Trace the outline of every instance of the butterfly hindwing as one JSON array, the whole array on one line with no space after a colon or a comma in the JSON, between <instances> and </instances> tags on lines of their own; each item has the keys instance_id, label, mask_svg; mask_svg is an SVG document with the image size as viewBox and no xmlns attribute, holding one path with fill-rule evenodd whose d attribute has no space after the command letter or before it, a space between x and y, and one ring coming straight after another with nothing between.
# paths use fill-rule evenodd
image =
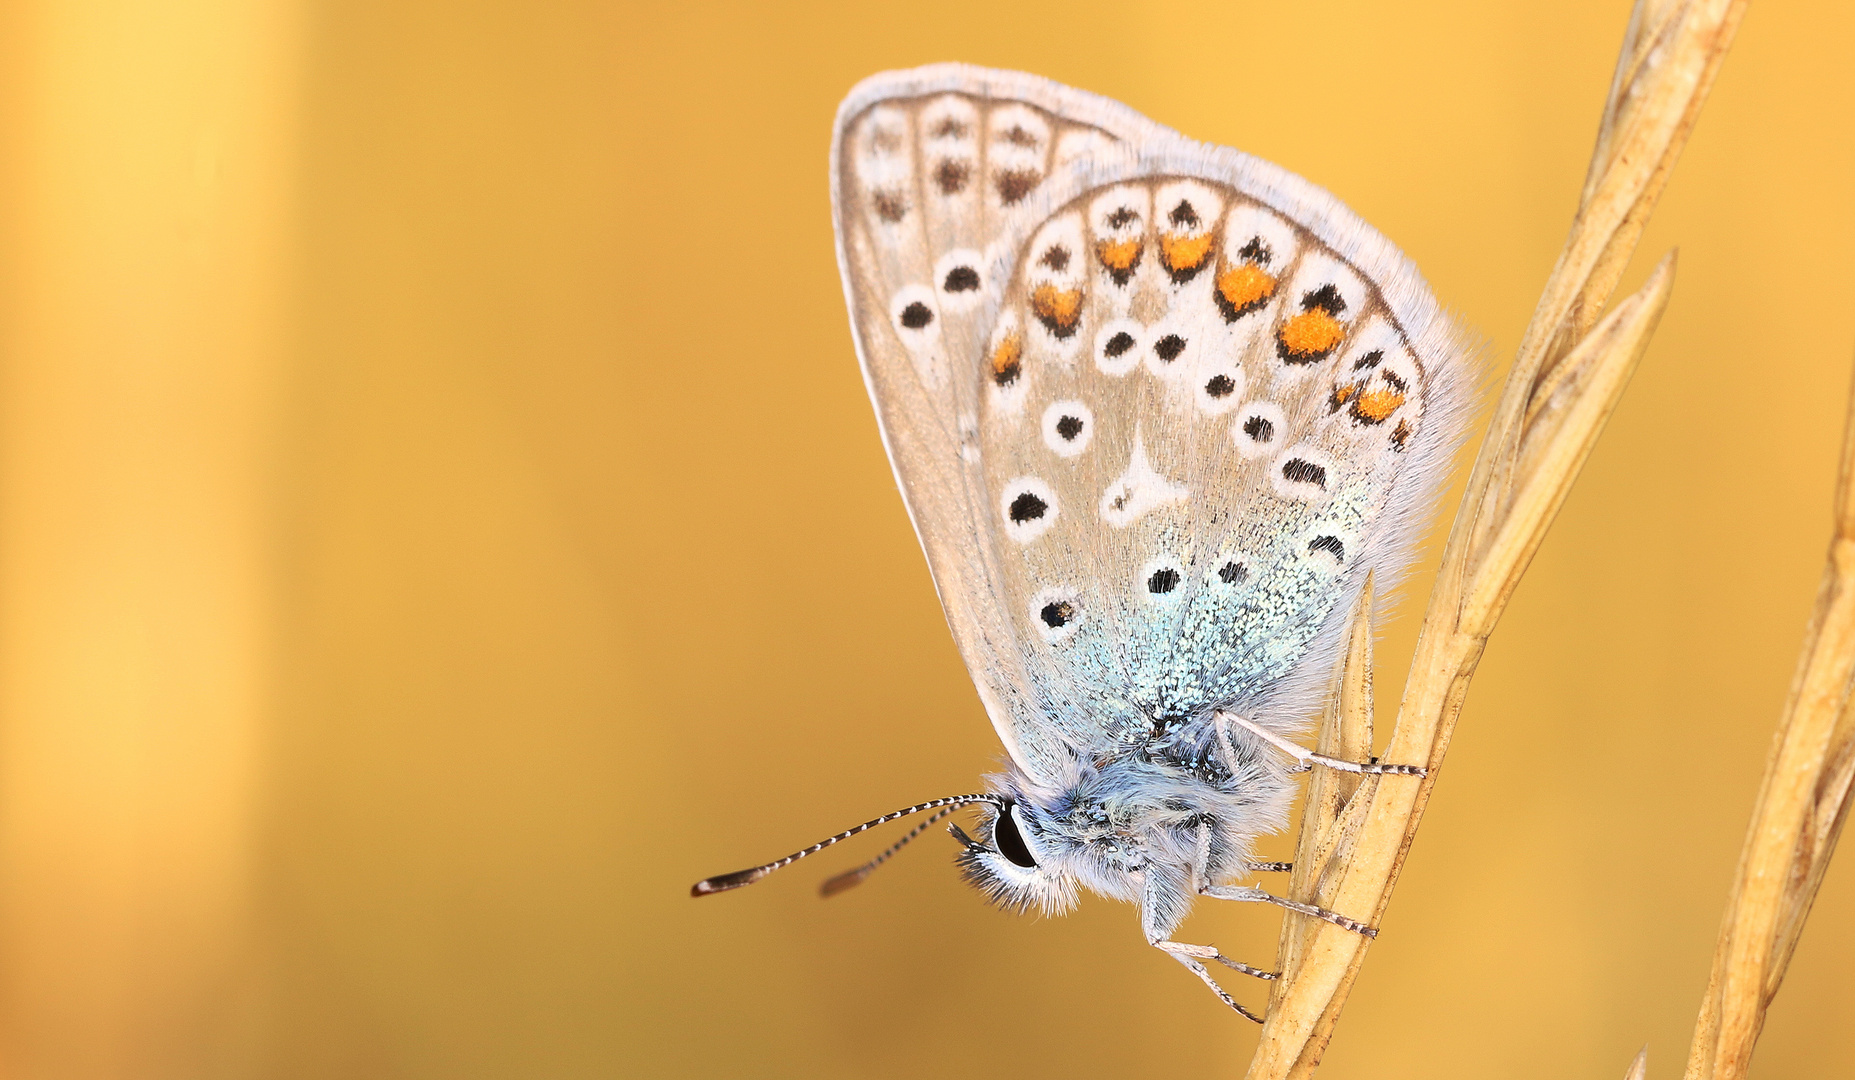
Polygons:
<instances>
[{"instance_id":1,"label":"butterfly hindwing","mask_svg":"<svg viewBox=\"0 0 1855 1080\"><path fill-rule=\"evenodd\" d=\"M1289 718L1325 648L1321 630L1344 613L1369 567L1395 572L1453 444L1465 394L1458 343L1416 273L1384 239L1319 190L1247 155L1193 143L1117 105L1031 77L949 65L873 78L852 95L840 114L833 169L840 256L863 365L896 471L958 643L1008 751L1029 777L1053 776L1064 755L1111 753L1210 709L1287 699Z\"/></svg>"}]
</instances>

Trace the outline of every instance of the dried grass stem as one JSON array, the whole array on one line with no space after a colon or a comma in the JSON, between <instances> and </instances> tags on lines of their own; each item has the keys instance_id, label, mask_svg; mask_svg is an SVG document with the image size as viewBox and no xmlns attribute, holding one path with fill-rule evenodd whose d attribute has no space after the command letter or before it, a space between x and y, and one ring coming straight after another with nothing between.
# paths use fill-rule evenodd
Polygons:
<instances>
[{"instance_id":1,"label":"dried grass stem","mask_svg":"<svg viewBox=\"0 0 1855 1080\"><path fill-rule=\"evenodd\" d=\"M1851 783L1855 778L1855 599L1855 392L1852 388L1836 495L1834 533L1796 675L1773 743L1728 902L1687 1065L1686 1080L1733 1080L1745 1076L1771 1000L1778 990L1848 814Z\"/></svg>"},{"instance_id":2,"label":"dried grass stem","mask_svg":"<svg viewBox=\"0 0 1855 1080\"><path fill-rule=\"evenodd\" d=\"M1348 793L1345 780L1317 777L1310 789L1290 895L1376 924L1381 919L1436 777L1472 674L1493 628L1645 349L1672 288L1674 257L1664 256L1642 288L1602 314L1714 79L1744 7L1744 0L1640 0L1631 17L1576 219L1522 341L1480 449L1430 597L1386 759L1429 766L1425 778L1367 777ZM1365 954L1369 939L1328 925L1291 919L1283 931L1282 967L1248 1080L1308 1077L1317 1066ZM1341 678L1343 691L1322 732L1323 751L1370 744L1369 646L1362 644L1369 608L1362 604Z\"/></svg>"}]
</instances>

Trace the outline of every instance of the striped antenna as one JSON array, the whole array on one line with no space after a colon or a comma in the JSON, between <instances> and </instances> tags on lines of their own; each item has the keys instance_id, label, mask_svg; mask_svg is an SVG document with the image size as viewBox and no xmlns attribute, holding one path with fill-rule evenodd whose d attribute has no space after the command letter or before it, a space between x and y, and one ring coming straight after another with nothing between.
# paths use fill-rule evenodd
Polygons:
<instances>
[{"instance_id":1,"label":"striped antenna","mask_svg":"<svg viewBox=\"0 0 1855 1080\"><path fill-rule=\"evenodd\" d=\"M1003 800L991 794L969 794L933 800L888 813L842 832L776 861L748 869L704 879L692 886L691 896L701 897L749 885L763 877L796 861L883 824L921 812L945 808L949 812L960 807L977 803L989 803L1002 807ZM864 875L896 849L893 848L861 871Z\"/></svg>"},{"instance_id":2,"label":"striped antenna","mask_svg":"<svg viewBox=\"0 0 1855 1080\"><path fill-rule=\"evenodd\" d=\"M820 896L828 898L859 884L872 872L914 839L933 825L956 811L960 807L943 807L914 827L888 848L873 859L859 867L828 879L820 887Z\"/></svg>"}]
</instances>

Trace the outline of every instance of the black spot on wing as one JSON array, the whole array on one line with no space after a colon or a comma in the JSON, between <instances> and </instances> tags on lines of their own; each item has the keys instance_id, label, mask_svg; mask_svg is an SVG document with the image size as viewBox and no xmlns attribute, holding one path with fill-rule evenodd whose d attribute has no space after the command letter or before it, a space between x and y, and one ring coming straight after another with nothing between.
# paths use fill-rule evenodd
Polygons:
<instances>
[{"instance_id":1,"label":"black spot on wing","mask_svg":"<svg viewBox=\"0 0 1855 1080\"><path fill-rule=\"evenodd\" d=\"M1327 473L1325 468L1315 463L1302 458L1290 458L1281 466L1284 479L1294 483L1306 483L1325 489L1327 480Z\"/></svg>"},{"instance_id":2,"label":"black spot on wing","mask_svg":"<svg viewBox=\"0 0 1855 1080\"><path fill-rule=\"evenodd\" d=\"M923 302L915 301L905 307L900 316L900 321L903 326L909 329L921 329L933 322L934 314Z\"/></svg>"},{"instance_id":3,"label":"black spot on wing","mask_svg":"<svg viewBox=\"0 0 1855 1080\"><path fill-rule=\"evenodd\" d=\"M948 271L943 281L943 288L946 292L953 293L969 292L978 289L980 285L980 278L978 272L970 266L955 266Z\"/></svg>"},{"instance_id":4,"label":"black spot on wing","mask_svg":"<svg viewBox=\"0 0 1855 1080\"><path fill-rule=\"evenodd\" d=\"M1330 283L1321 286L1305 294L1302 299L1302 310L1307 311L1318 309L1335 318L1345 312L1347 305L1336 286Z\"/></svg>"},{"instance_id":5,"label":"black spot on wing","mask_svg":"<svg viewBox=\"0 0 1855 1080\"><path fill-rule=\"evenodd\" d=\"M1016 496L1009 508L1010 519L1017 524L1042 518L1047 509L1047 504L1035 494L1027 491Z\"/></svg>"},{"instance_id":6,"label":"black spot on wing","mask_svg":"<svg viewBox=\"0 0 1855 1080\"><path fill-rule=\"evenodd\" d=\"M1164 594L1172 592L1179 584L1181 576L1178 570L1169 567L1156 570L1149 576L1146 583L1148 591L1153 594Z\"/></svg>"},{"instance_id":7,"label":"black spot on wing","mask_svg":"<svg viewBox=\"0 0 1855 1080\"><path fill-rule=\"evenodd\" d=\"M942 195L951 196L959 193L964 190L969 181L971 173L971 165L969 161L946 157L935 166L934 179L937 187Z\"/></svg>"}]
</instances>

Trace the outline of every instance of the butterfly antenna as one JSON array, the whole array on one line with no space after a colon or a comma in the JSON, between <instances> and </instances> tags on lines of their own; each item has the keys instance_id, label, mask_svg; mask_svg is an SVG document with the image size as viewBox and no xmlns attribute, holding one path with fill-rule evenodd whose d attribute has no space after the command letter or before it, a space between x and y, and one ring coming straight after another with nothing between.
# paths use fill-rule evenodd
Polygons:
<instances>
[{"instance_id":1,"label":"butterfly antenna","mask_svg":"<svg viewBox=\"0 0 1855 1080\"><path fill-rule=\"evenodd\" d=\"M946 808L949 812L960 807L977 803L1003 804L999 797L989 794L968 794L937 799L894 811L856 826L771 863L702 880L692 886L691 896L701 897L749 885L763 877L796 861L883 824L921 812ZM875 862L883 861L894 848Z\"/></svg>"},{"instance_id":2,"label":"butterfly antenna","mask_svg":"<svg viewBox=\"0 0 1855 1080\"><path fill-rule=\"evenodd\" d=\"M872 872L923 832L958 809L950 806L941 808L909 831L887 849L873 859L859 867L828 879L820 887L820 896L828 898L859 884Z\"/></svg>"}]
</instances>

